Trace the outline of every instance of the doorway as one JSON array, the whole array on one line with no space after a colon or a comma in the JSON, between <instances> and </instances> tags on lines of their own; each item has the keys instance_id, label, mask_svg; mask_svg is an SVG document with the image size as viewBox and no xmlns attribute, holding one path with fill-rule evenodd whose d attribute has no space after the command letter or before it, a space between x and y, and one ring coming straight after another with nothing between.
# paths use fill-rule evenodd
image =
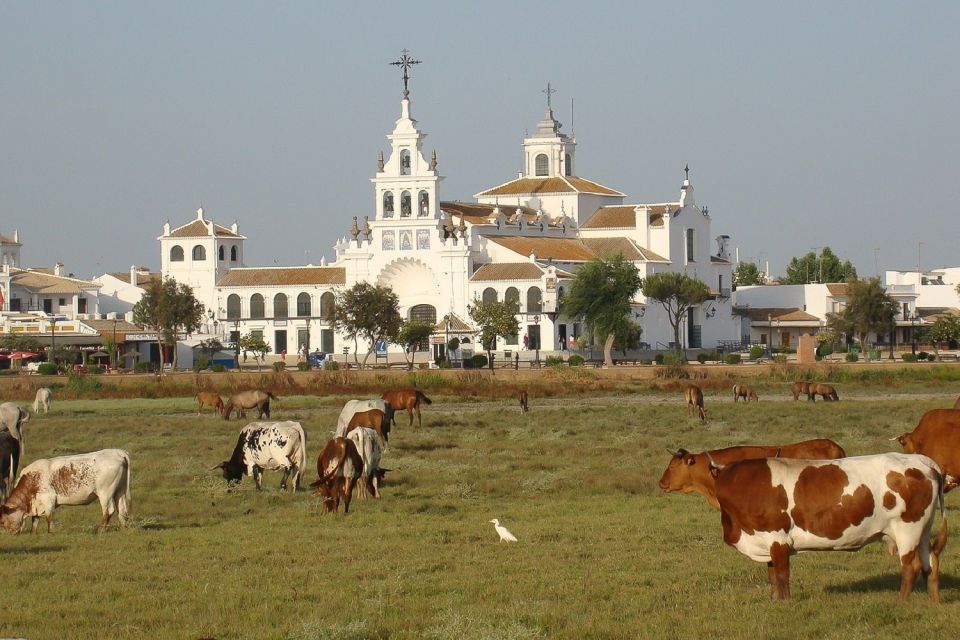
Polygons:
<instances>
[{"instance_id":1,"label":"doorway","mask_svg":"<svg viewBox=\"0 0 960 640\"><path fill-rule=\"evenodd\" d=\"M275 340L274 353L279 354L282 352L287 350L287 330L275 330Z\"/></svg>"}]
</instances>

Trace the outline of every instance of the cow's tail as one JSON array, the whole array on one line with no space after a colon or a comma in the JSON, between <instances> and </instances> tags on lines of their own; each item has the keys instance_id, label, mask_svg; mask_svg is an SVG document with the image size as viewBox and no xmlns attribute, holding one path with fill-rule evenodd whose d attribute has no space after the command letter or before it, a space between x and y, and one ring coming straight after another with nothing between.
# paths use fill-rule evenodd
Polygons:
<instances>
[{"instance_id":1,"label":"cow's tail","mask_svg":"<svg viewBox=\"0 0 960 640\"><path fill-rule=\"evenodd\" d=\"M345 454L338 462L335 468L331 471L324 470L324 474L310 485L312 487L317 487L330 481L331 480L336 478L345 464L346 456Z\"/></svg>"},{"instance_id":2,"label":"cow's tail","mask_svg":"<svg viewBox=\"0 0 960 640\"><path fill-rule=\"evenodd\" d=\"M422 401L426 403L427 405L431 405L432 401L422 392L418 390L417 389L416 394L417 398Z\"/></svg>"},{"instance_id":3,"label":"cow's tail","mask_svg":"<svg viewBox=\"0 0 960 640\"><path fill-rule=\"evenodd\" d=\"M123 458L125 467L124 472L123 488L117 501L118 516L120 520L121 526L125 526L127 520L132 509L132 499L130 481L130 460L128 452L124 452Z\"/></svg>"},{"instance_id":4,"label":"cow's tail","mask_svg":"<svg viewBox=\"0 0 960 640\"><path fill-rule=\"evenodd\" d=\"M35 398L34 402L33 403L33 407L34 413L39 413L40 400L39 393Z\"/></svg>"}]
</instances>

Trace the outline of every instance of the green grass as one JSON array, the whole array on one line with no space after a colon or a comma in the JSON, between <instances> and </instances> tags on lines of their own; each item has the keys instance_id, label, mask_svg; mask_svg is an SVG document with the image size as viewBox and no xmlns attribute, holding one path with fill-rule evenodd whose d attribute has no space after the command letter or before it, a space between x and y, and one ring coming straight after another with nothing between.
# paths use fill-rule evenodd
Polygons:
<instances>
[{"instance_id":1,"label":"green grass","mask_svg":"<svg viewBox=\"0 0 960 640\"><path fill-rule=\"evenodd\" d=\"M531 398L532 413L522 418L515 403L437 396L424 411L424 429L409 429L403 414L382 464L392 469L382 501L354 501L350 515L321 516L316 499L305 491L293 496L278 492L279 474L267 473L264 492L254 492L250 478L232 492L210 467L228 456L242 422L197 415L191 399L55 401L50 416L34 418L26 427L26 460L110 447L126 447L132 456L134 518L131 528L94 535L100 512L96 506L59 508L55 535L0 535L0 637L59 638L521 638L703 637L708 638L859 638L952 637L960 609L960 543L953 539L943 555L943 605L931 606L921 586L906 605L897 603L898 569L881 544L853 553L802 554L792 560L792 601L771 604L765 569L722 543L718 514L697 496L664 494L656 487L671 448L701 449L750 442L786 442L815 437L834 437L851 455L891 450L889 438L913 427L925 409L951 405L959 389L953 384L887 399L873 387L841 386L841 403L783 401L783 386L770 385L759 404L734 405L726 390L707 393L708 425L689 419L677 393L571 398ZM307 484L315 478L315 458L335 425L338 405L331 397L286 397L274 406L275 418L301 420L309 436ZM497 516L521 541L514 545L500 544L489 520Z\"/></svg>"}]
</instances>

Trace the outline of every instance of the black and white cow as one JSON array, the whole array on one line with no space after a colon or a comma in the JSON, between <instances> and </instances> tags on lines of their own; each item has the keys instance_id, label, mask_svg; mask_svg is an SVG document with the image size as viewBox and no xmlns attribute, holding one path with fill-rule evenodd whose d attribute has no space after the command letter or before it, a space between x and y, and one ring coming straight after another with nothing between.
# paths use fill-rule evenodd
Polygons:
<instances>
[{"instance_id":1,"label":"black and white cow","mask_svg":"<svg viewBox=\"0 0 960 640\"><path fill-rule=\"evenodd\" d=\"M258 491L262 488L262 473L263 469L276 470L283 469L284 473L280 485L281 490L286 489L289 476L293 474L291 493L298 489L306 457L306 436L300 423L291 421L282 422L253 422L244 427L240 433L230 460L221 463L212 469L223 469L223 477L229 482L239 482L245 474L253 476Z\"/></svg>"}]
</instances>

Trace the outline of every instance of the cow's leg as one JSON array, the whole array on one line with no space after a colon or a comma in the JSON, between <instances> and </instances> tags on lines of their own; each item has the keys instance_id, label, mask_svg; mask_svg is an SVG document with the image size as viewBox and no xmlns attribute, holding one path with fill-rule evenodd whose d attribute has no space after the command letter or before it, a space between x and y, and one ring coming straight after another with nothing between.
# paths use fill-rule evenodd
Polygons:
<instances>
[{"instance_id":1,"label":"cow's leg","mask_svg":"<svg viewBox=\"0 0 960 640\"><path fill-rule=\"evenodd\" d=\"M258 491L262 490L262 472L258 465L254 465L252 468L252 475L254 479L256 488Z\"/></svg>"},{"instance_id":2,"label":"cow's leg","mask_svg":"<svg viewBox=\"0 0 960 640\"><path fill-rule=\"evenodd\" d=\"M263 411L267 419L270 419L271 415L270 409L270 405L269 398L264 404Z\"/></svg>"},{"instance_id":3,"label":"cow's leg","mask_svg":"<svg viewBox=\"0 0 960 640\"><path fill-rule=\"evenodd\" d=\"M53 533L54 521L54 514L51 512L46 515L47 527L47 531L50 535Z\"/></svg>"},{"instance_id":4,"label":"cow's leg","mask_svg":"<svg viewBox=\"0 0 960 640\"><path fill-rule=\"evenodd\" d=\"M790 595L789 584L789 570L790 548L787 544L777 543L773 543L770 548L770 552L772 563L773 582L772 599L776 600L778 599L782 600L789 599Z\"/></svg>"},{"instance_id":5,"label":"cow's leg","mask_svg":"<svg viewBox=\"0 0 960 640\"><path fill-rule=\"evenodd\" d=\"M415 406L418 422L418 427L422 429L422 420L420 406L418 401Z\"/></svg>"},{"instance_id":6,"label":"cow's leg","mask_svg":"<svg viewBox=\"0 0 960 640\"><path fill-rule=\"evenodd\" d=\"M343 485L343 497L345 509L344 514L348 513L355 482L355 478L344 478Z\"/></svg>"},{"instance_id":7,"label":"cow's leg","mask_svg":"<svg viewBox=\"0 0 960 640\"><path fill-rule=\"evenodd\" d=\"M31 534L36 534L39 521L39 517L37 516L32 516L31 519Z\"/></svg>"},{"instance_id":8,"label":"cow's leg","mask_svg":"<svg viewBox=\"0 0 960 640\"><path fill-rule=\"evenodd\" d=\"M287 486L287 481L290 474L290 468L285 466L283 475L280 482L280 490L282 491L286 490Z\"/></svg>"},{"instance_id":9,"label":"cow's leg","mask_svg":"<svg viewBox=\"0 0 960 640\"><path fill-rule=\"evenodd\" d=\"M901 556L901 585L899 595L899 599L903 601L907 600L913 588L921 568L918 548L914 548L907 553Z\"/></svg>"}]
</instances>

